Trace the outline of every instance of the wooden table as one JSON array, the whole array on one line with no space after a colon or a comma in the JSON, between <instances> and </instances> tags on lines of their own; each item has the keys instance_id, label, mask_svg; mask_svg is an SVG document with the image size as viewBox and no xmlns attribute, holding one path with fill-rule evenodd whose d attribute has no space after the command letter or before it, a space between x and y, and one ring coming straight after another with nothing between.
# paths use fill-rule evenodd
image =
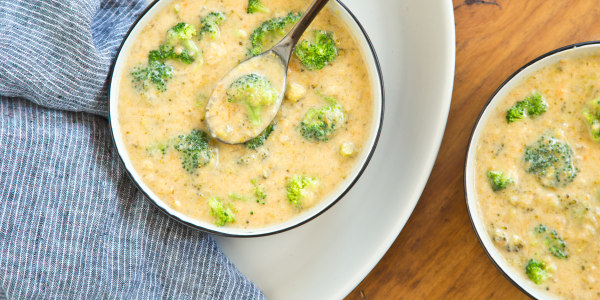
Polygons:
<instances>
[{"instance_id":1,"label":"wooden table","mask_svg":"<svg viewBox=\"0 0 600 300\"><path fill-rule=\"evenodd\" d=\"M506 0L489 1L454 0L457 45L455 82L448 123L438 158L423 194L413 214L404 229L384 257L360 285L349 295L349 299L527 299L527 297L505 279L488 258L477 240L467 215L463 184L464 158L469 137L478 114L497 87L512 73L529 61L546 52L569 44L600 39L600 2L593 0Z\"/></svg>"}]
</instances>

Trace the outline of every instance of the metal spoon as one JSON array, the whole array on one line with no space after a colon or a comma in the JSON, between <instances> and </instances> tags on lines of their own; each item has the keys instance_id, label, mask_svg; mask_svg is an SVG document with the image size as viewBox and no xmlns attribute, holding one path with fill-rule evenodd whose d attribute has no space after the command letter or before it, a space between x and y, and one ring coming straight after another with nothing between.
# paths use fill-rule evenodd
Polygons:
<instances>
[{"instance_id":1,"label":"metal spoon","mask_svg":"<svg viewBox=\"0 0 600 300\"><path fill-rule=\"evenodd\" d=\"M237 144L247 142L262 133L275 117L280 107L285 94L287 79L287 71L293 50L303 33L321 10L327 4L328 0L314 0L303 16L285 37L269 50L261 54L243 61L231 70L218 82L207 103L205 116L209 133L214 138L224 143L231 144ZM272 104L263 108L264 110L260 124L252 124L245 118L238 118L232 124L231 117L240 108L227 103L224 90L234 79L234 74L248 74L252 71L261 72L261 67L271 63L276 63L281 77L279 88L279 98Z\"/></svg>"}]
</instances>

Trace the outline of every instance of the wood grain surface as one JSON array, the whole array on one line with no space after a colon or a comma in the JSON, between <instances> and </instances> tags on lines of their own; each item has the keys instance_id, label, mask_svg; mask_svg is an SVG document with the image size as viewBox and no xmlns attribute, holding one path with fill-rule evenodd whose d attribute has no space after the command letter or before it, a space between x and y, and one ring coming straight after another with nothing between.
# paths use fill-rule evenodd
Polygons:
<instances>
[{"instance_id":1,"label":"wood grain surface","mask_svg":"<svg viewBox=\"0 0 600 300\"><path fill-rule=\"evenodd\" d=\"M457 48L455 81L451 107L447 126L438 157L427 185L411 218L385 256L364 280L347 298L356 299L528 299L525 295L504 278L485 254L476 238L467 215L463 184L464 159L468 140L477 116L491 95L506 78L529 61L551 50L574 43L600 39L600 0L504 0L490 1L454 0Z\"/></svg>"}]
</instances>

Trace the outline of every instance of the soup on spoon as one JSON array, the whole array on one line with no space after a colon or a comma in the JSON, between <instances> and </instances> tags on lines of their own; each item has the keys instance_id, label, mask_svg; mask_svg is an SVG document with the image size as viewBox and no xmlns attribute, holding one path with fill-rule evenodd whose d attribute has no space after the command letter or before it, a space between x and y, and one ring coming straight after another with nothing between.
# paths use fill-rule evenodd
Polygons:
<instances>
[{"instance_id":1,"label":"soup on spoon","mask_svg":"<svg viewBox=\"0 0 600 300\"><path fill-rule=\"evenodd\" d=\"M246 142L256 137L263 132L275 117L280 108L285 90L289 62L294 48L301 36L318 14L327 4L328 0L314 0L303 16L287 35L280 42L264 53L244 61L231 70L216 86L211 95L207 104L205 117L208 129L213 138L228 144L238 144Z\"/></svg>"},{"instance_id":2,"label":"soup on spoon","mask_svg":"<svg viewBox=\"0 0 600 300\"><path fill-rule=\"evenodd\" d=\"M285 76L286 68L279 57L273 53L268 53L253 58L237 66L224 77L216 86L207 104L206 111L206 120L212 136L227 143L234 144L245 142L252 138L257 136L267 127L278 112L286 84Z\"/></svg>"}]
</instances>

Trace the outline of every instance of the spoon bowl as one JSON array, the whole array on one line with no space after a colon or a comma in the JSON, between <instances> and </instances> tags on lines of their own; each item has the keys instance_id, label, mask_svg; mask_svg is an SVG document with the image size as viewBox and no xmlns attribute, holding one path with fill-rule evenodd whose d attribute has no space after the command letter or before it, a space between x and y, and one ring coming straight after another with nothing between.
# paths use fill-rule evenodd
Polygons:
<instances>
[{"instance_id":1,"label":"spoon bowl","mask_svg":"<svg viewBox=\"0 0 600 300\"><path fill-rule=\"evenodd\" d=\"M214 138L226 144L237 144L246 142L262 133L275 117L278 112L284 97L287 78L287 64L273 51L271 50L242 62L225 75L216 85L207 103L205 117L209 134ZM249 74L253 78L264 78L270 83L277 96L273 103L263 106L259 111L255 111L258 122L248 121L249 112L254 108L247 103L233 103L228 95L229 88L238 80Z\"/></svg>"}]
</instances>

